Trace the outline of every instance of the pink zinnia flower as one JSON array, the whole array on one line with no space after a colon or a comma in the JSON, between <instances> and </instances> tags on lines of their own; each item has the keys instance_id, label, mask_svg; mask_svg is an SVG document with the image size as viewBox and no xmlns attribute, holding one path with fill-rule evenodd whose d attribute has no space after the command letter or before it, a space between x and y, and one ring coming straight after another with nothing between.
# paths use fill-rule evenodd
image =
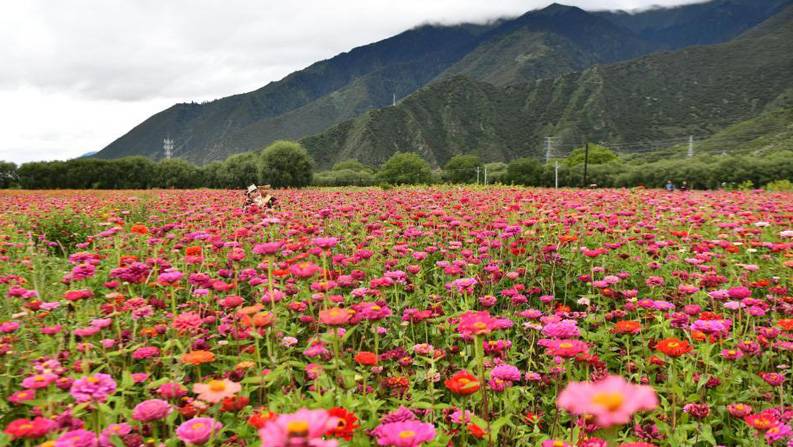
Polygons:
<instances>
[{"instance_id":1,"label":"pink zinnia flower","mask_svg":"<svg viewBox=\"0 0 793 447\"><path fill-rule=\"evenodd\" d=\"M320 439L338 426L338 419L330 415L326 410L321 409L315 410L301 409L294 413L280 415L276 418L267 422L258 432L263 446L274 447L285 447L293 445L309 445L313 447L336 447L338 442L332 439L327 441ZM295 443L296 440L302 440L302 443Z\"/></svg>"},{"instance_id":2,"label":"pink zinnia flower","mask_svg":"<svg viewBox=\"0 0 793 447\"><path fill-rule=\"evenodd\" d=\"M382 446L405 447L415 447L420 445L425 442L432 441L436 435L434 424L420 422L412 419L411 421L397 422L382 424L375 428L372 433L376 436L378 445Z\"/></svg>"},{"instance_id":3,"label":"pink zinnia flower","mask_svg":"<svg viewBox=\"0 0 793 447\"><path fill-rule=\"evenodd\" d=\"M610 376L599 382L571 382L560 394L557 400L557 406L573 414L580 415L588 414L594 416L597 424L601 427L607 427L630 422L632 415L641 410L651 410L657 407L658 399L654 390L651 386L635 385L630 383L620 376Z\"/></svg>"},{"instance_id":4,"label":"pink zinnia flower","mask_svg":"<svg viewBox=\"0 0 793 447\"><path fill-rule=\"evenodd\" d=\"M567 358L574 357L579 354L588 352L588 344L582 341L574 339L542 339L537 343L546 348L546 353L553 356L563 357Z\"/></svg>"},{"instance_id":5,"label":"pink zinnia flower","mask_svg":"<svg viewBox=\"0 0 793 447\"><path fill-rule=\"evenodd\" d=\"M34 389L45 388L58 379L57 375L49 373L42 374L38 374L30 376L26 378L22 381L22 387L29 389Z\"/></svg>"},{"instance_id":6,"label":"pink zinnia flower","mask_svg":"<svg viewBox=\"0 0 793 447\"><path fill-rule=\"evenodd\" d=\"M309 278L313 276L322 270L319 266L313 263L309 262L302 262L291 265L289 268L289 272L294 276L298 278L304 279Z\"/></svg>"},{"instance_id":7,"label":"pink zinnia flower","mask_svg":"<svg viewBox=\"0 0 793 447\"><path fill-rule=\"evenodd\" d=\"M335 307L335 308L326 309L319 312L319 321L324 324L332 326L340 326L348 323L354 313L351 309L347 309Z\"/></svg>"},{"instance_id":8,"label":"pink zinnia flower","mask_svg":"<svg viewBox=\"0 0 793 447\"><path fill-rule=\"evenodd\" d=\"M70 394L74 397L77 402L82 403L94 401L99 402L104 402L110 394L114 393L116 389L116 383L109 374L98 373L91 376L83 377L74 381L71 386L70 390Z\"/></svg>"},{"instance_id":9,"label":"pink zinnia flower","mask_svg":"<svg viewBox=\"0 0 793 447\"><path fill-rule=\"evenodd\" d=\"M54 445L56 447L96 447L98 444L98 440L96 435L94 432L82 429L79 429L66 432L56 439Z\"/></svg>"},{"instance_id":10,"label":"pink zinnia flower","mask_svg":"<svg viewBox=\"0 0 793 447\"><path fill-rule=\"evenodd\" d=\"M268 242L264 243L256 244L253 248L253 253L261 255L270 255L278 253L282 248L283 244L280 242Z\"/></svg>"},{"instance_id":11,"label":"pink zinnia flower","mask_svg":"<svg viewBox=\"0 0 793 447\"><path fill-rule=\"evenodd\" d=\"M227 379L221 380L211 380L205 384L203 383L193 384L193 392L197 394L199 399L208 402L215 403L219 402L227 397L233 396L242 389L240 383L233 382Z\"/></svg>"},{"instance_id":12,"label":"pink zinnia flower","mask_svg":"<svg viewBox=\"0 0 793 447\"><path fill-rule=\"evenodd\" d=\"M159 420L163 419L173 411L169 403L163 400L157 399L151 399L142 402L135 406L132 413L132 418L138 421L147 422Z\"/></svg>"},{"instance_id":13,"label":"pink zinnia flower","mask_svg":"<svg viewBox=\"0 0 793 447\"><path fill-rule=\"evenodd\" d=\"M207 442L213 435L217 433L223 428L223 424L209 417L200 417L191 419L181 424L175 431L179 439L186 443L196 445L201 445Z\"/></svg>"},{"instance_id":14,"label":"pink zinnia flower","mask_svg":"<svg viewBox=\"0 0 793 447\"><path fill-rule=\"evenodd\" d=\"M458 332L465 337L470 337L476 335L483 335L488 334L493 331L500 328L499 319L492 317L488 311L469 311L462 314L459 318L460 320L457 329Z\"/></svg>"}]
</instances>

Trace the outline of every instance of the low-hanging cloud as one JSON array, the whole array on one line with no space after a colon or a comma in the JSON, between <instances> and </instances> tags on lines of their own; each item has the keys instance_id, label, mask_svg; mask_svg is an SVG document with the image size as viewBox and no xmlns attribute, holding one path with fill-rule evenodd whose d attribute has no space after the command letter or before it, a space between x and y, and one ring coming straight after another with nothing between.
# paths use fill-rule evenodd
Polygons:
<instances>
[{"instance_id":1,"label":"low-hanging cloud","mask_svg":"<svg viewBox=\"0 0 793 447\"><path fill-rule=\"evenodd\" d=\"M146 117L175 102L202 101L256 89L291 72L354 47L376 41L423 23L482 22L505 16L514 16L546 5L548 0L334 0L261 1L251 0L73 0L66 2L38 0L14 0L0 4L0 99L0 158L21 161L70 157L101 148ZM693 2L684 0L581 0L565 2L587 9L633 9L657 4L667 5Z\"/></svg>"}]
</instances>

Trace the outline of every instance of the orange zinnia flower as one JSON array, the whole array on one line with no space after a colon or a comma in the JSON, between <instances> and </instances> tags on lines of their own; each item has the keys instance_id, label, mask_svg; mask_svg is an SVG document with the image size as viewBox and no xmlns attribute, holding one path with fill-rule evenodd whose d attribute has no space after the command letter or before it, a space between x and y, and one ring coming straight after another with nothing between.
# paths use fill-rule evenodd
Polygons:
<instances>
[{"instance_id":1,"label":"orange zinnia flower","mask_svg":"<svg viewBox=\"0 0 793 447\"><path fill-rule=\"evenodd\" d=\"M611 331L614 334L638 334L641 330L641 324L639 321L627 320L619 321L614 325Z\"/></svg>"},{"instance_id":2,"label":"orange zinnia flower","mask_svg":"<svg viewBox=\"0 0 793 447\"><path fill-rule=\"evenodd\" d=\"M463 395L469 395L477 392L480 388L480 382L477 378L466 371L459 371L449 378L445 380L444 385L451 391L456 394Z\"/></svg>"},{"instance_id":3,"label":"orange zinnia flower","mask_svg":"<svg viewBox=\"0 0 793 447\"><path fill-rule=\"evenodd\" d=\"M191 246L186 248L185 253L188 256L200 256L202 253L202 247L200 246Z\"/></svg>"},{"instance_id":4,"label":"orange zinnia flower","mask_svg":"<svg viewBox=\"0 0 793 447\"><path fill-rule=\"evenodd\" d=\"M777 322L777 326L781 327L783 330L788 331L793 331L793 318L788 318L786 319L781 319Z\"/></svg>"},{"instance_id":5,"label":"orange zinnia flower","mask_svg":"<svg viewBox=\"0 0 793 447\"><path fill-rule=\"evenodd\" d=\"M203 350L195 350L197 351L192 351L185 354L181 357L181 361L185 364L197 366L205 363L209 363L215 360L215 355L211 352Z\"/></svg>"},{"instance_id":6,"label":"orange zinnia flower","mask_svg":"<svg viewBox=\"0 0 793 447\"><path fill-rule=\"evenodd\" d=\"M678 357L690 352L693 348L687 341L674 338L667 338L657 342L656 349L671 357Z\"/></svg>"},{"instance_id":7,"label":"orange zinnia flower","mask_svg":"<svg viewBox=\"0 0 793 447\"><path fill-rule=\"evenodd\" d=\"M133 233L143 235L148 234L149 230L148 229L145 225L139 224L135 224L130 228L130 232Z\"/></svg>"}]
</instances>

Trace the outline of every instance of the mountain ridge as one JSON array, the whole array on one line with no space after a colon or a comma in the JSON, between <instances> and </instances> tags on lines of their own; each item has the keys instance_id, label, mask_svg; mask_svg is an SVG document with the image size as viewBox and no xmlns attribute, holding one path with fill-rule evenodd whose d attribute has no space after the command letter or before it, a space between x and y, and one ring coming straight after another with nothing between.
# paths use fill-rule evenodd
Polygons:
<instances>
[{"instance_id":1,"label":"mountain ridge","mask_svg":"<svg viewBox=\"0 0 793 447\"><path fill-rule=\"evenodd\" d=\"M691 21L697 17L735 16L735 11L752 10L745 21L736 20L728 27L705 40L733 38L758 17L793 0L715 0L704 4L688 5L666 12L651 11L635 14L615 12L590 12L556 3L511 19L502 19L485 24L462 24L450 26L423 25L371 44L361 46L316 63L253 91L225 97L205 104L185 103L176 104L152 116L111 143L94 156L98 158L116 158L132 155L143 155L156 159L162 158L162 139L168 135L176 141L174 155L200 164L223 159L230 155L259 148L276 139L297 139L319 134L334 126L373 110L391 105L395 94L399 101L436 82L460 75L504 87L581 71L595 65L627 60L673 46L659 32L671 23L692 29ZM653 39L641 36L653 31ZM695 41L694 35L686 34L688 41ZM655 21L654 29L646 24Z\"/></svg>"}]
</instances>

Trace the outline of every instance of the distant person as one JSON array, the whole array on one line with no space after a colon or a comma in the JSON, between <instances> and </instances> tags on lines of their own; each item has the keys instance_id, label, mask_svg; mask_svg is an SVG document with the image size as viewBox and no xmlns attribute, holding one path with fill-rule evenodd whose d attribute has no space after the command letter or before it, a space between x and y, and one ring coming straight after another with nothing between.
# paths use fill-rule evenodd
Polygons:
<instances>
[{"instance_id":1,"label":"distant person","mask_svg":"<svg viewBox=\"0 0 793 447\"><path fill-rule=\"evenodd\" d=\"M689 187L686 181L683 181L681 184L679 189L684 192L688 190L689 188Z\"/></svg>"},{"instance_id":2,"label":"distant person","mask_svg":"<svg viewBox=\"0 0 793 447\"><path fill-rule=\"evenodd\" d=\"M668 191L674 191L675 187L671 180L668 180L665 186L665 189Z\"/></svg>"},{"instance_id":3,"label":"distant person","mask_svg":"<svg viewBox=\"0 0 793 447\"><path fill-rule=\"evenodd\" d=\"M247 187L245 202L242 209L248 209L253 206L255 206L260 209L271 209L275 207L276 199L268 193L265 195L254 183ZM263 188L267 191L271 186L266 184Z\"/></svg>"}]
</instances>

